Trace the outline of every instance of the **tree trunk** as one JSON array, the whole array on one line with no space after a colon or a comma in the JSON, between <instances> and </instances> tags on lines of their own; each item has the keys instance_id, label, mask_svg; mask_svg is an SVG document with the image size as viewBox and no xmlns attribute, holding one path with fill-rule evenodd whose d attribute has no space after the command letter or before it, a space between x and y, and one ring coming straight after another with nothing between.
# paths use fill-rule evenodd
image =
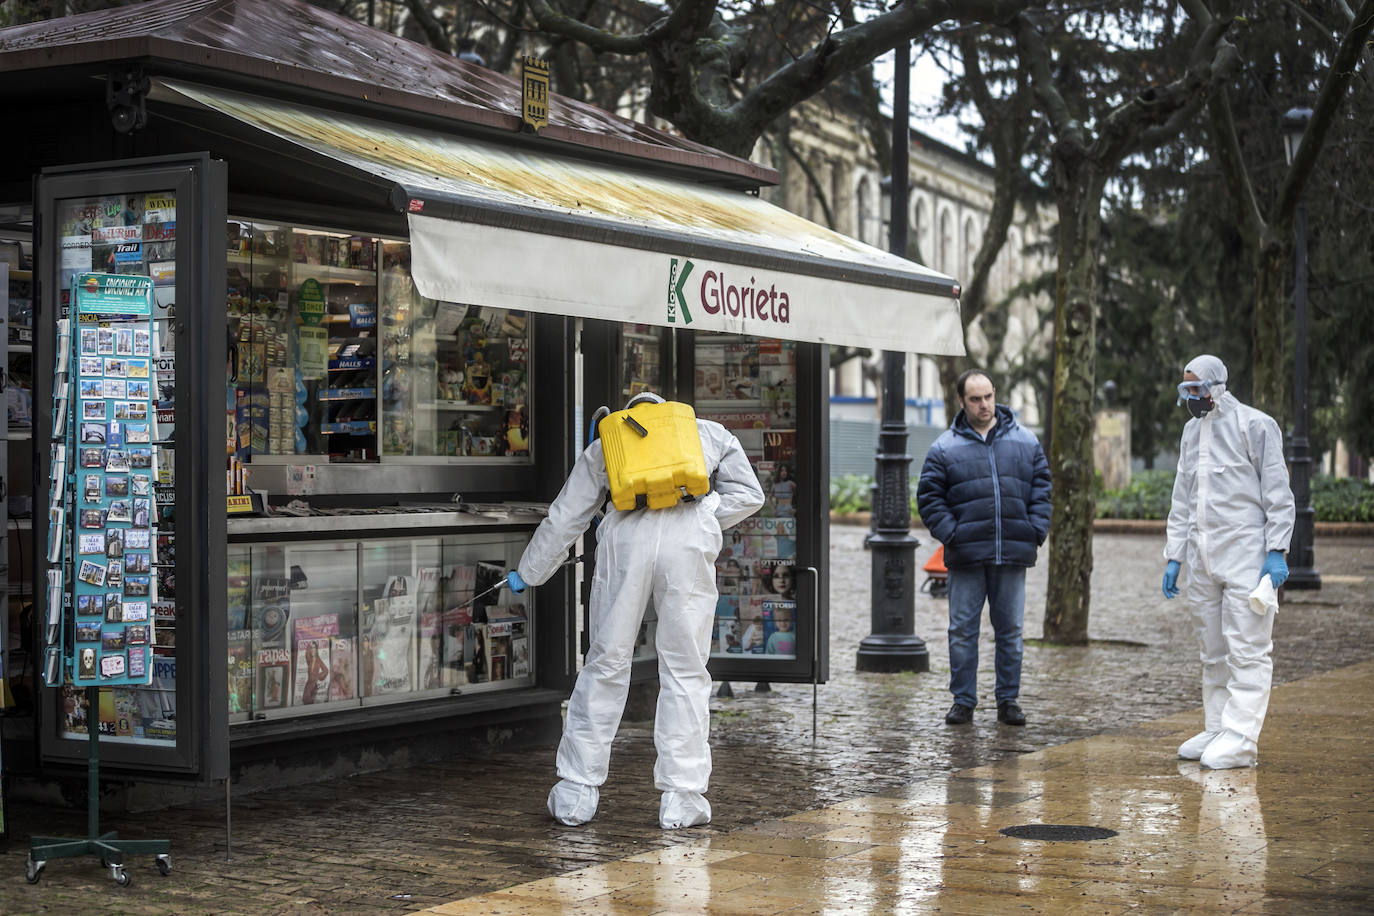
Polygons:
<instances>
[{"instance_id":1,"label":"tree trunk","mask_svg":"<svg viewBox=\"0 0 1374 916\"><path fill-rule=\"evenodd\" d=\"M1047 596L1043 638L1052 643L1087 644L1092 563L1092 529L1095 512L1093 437L1093 394L1095 381L1097 266L1100 231L1100 203L1102 180L1093 164L1081 161L1076 166L1061 161L1055 165L1060 229L1056 299L1053 405L1054 421L1049 460L1054 485Z\"/></svg>"},{"instance_id":2,"label":"tree trunk","mask_svg":"<svg viewBox=\"0 0 1374 916\"><path fill-rule=\"evenodd\" d=\"M963 370L959 366L968 363L967 357L937 356L936 360L938 367L943 400L944 400L946 425L951 426L960 407L958 403L956 385L958 377ZM965 340L967 340L967 331L965 327Z\"/></svg>"},{"instance_id":3,"label":"tree trunk","mask_svg":"<svg viewBox=\"0 0 1374 916\"><path fill-rule=\"evenodd\" d=\"M1286 256L1286 247L1273 238L1264 238L1254 256L1254 270L1256 281L1252 345L1252 382L1251 403L1277 420L1281 429L1286 429L1290 416L1287 380L1289 360L1285 357L1285 331L1289 300L1285 294L1287 283L1286 272L1292 264ZM1237 376L1236 367L1228 367L1231 377Z\"/></svg>"}]
</instances>

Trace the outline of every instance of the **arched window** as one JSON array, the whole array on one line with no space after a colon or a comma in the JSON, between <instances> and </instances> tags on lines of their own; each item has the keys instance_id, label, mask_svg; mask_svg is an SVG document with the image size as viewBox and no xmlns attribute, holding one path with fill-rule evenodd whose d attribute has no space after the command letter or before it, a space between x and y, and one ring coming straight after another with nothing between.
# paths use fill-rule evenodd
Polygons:
<instances>
[{"instance_id":1,"label":"arched window","mask_svg":"<svg viewBox=\"0 0 1374 916\"><path fill-rule=\"evenodd\" d=\"M925 199L917 196L913 212L912 235L923 262L929 265L932 253L927 236L929 232L929 215L927 211Z\"/></svg>"},{"instance_id":2,"label":"arched window","mask_svg":"<svg viewBox=\"0 0 1374 916\"><path fill-rule=\"evenodd\" d=\"M872 226L875 220L876 212L872 199L871 184L867 176L861 178L856 189L855 226L854 236L860 241L869 244L873 243Z\"/></svg>"},{"instance_id":3,"label":"arched window","mask_svg":"<svg viewBox=\"0 0 1374 916\"><path fill-rule=\"evenodd\" d=\"M966 278L971 278L980 243L979 232L975 220L971 217L965 220L964 228L962 269Z\"/></svg>"},{"instance_id":4,"label":"arched window","mask_svg":"<svg viewBox=\"0 0 1374 916\"><path fill-rule=\"evenodd\" d=\"M949 210L945 210L940 216L939 228L938 259L939 265L937 269L947 274L952 275L958 271L955 262L953 217Z\"/></svg>"}]
</instances>

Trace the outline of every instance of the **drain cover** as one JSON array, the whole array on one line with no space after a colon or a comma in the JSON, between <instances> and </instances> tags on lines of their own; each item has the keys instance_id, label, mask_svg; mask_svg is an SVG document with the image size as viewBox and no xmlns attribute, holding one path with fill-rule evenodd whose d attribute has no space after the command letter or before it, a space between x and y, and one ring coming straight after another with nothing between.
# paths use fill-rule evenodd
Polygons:
<instances>
[{"instance_id":1,"label":"drain cover","mask_svg":"<svg viewBox=\"0 0 1374 916\"><path fill-rule=\"evenodd\" d=\"M1029 824L1004 828L999 831L1002 835L1023 839L1051 841L1085 841L1103 839L1118 836L1116 831L1097 827L1074 825L1040 824Z\"/></svg>"}]
</instances>

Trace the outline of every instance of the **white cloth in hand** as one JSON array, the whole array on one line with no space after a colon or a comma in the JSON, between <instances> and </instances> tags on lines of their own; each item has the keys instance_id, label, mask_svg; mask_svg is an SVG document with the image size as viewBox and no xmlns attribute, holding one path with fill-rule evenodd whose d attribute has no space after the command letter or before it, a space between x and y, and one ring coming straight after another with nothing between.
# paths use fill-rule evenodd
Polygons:
<instances>
[{"instance_id":1,"label":"white cloth in hand","mask_svg":"<svg viewBox=\"0 0 1374 916\"><path fill-rule=\"evenodd\" d=\"M1249 607L1256 614L1262 616L1278 610L1278 601L1277 592L1269 575L1262 576L1258 585L1249 595Z\"/></svg>"}]
</instances>

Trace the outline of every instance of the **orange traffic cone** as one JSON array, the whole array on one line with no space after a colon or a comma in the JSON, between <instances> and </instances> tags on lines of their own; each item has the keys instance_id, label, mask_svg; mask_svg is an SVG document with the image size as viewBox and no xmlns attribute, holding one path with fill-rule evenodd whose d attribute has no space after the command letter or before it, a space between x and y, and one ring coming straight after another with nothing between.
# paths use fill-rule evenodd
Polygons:
<instances>
[{"instance_id":1,"label":"orange traffic cone","mask_svg":"<svg viewBox=\"0 0 1374 916\"><path fill-rule=\"evenodd\" d=\"M948 583L947 570L943 558L944 548L942 544L922 567L928 576L920 589L935 597L941 597L947 595Z\"/></svg>"}]
</instances>

